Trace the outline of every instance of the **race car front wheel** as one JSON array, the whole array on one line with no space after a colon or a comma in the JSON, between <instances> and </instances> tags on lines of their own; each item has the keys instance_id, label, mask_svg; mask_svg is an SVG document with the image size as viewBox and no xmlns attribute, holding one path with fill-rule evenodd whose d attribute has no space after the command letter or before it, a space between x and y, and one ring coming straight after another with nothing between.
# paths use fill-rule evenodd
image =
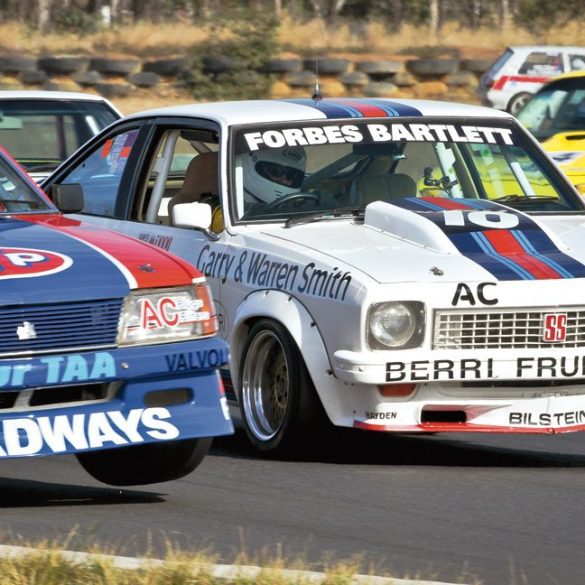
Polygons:
<instances>
[{"instance_id":1,"label":"race car front wheel","mask_svg":"<svg viewBox=\"0 0 585 585\"><path fill-rule=\"evenodd\" d=\"M307 447L328 424L323 408L318 398L301 354L294 340L283 325L273 320L262 319L251 327L244 345L240 369L240 407L246 432L254 446L263 452L278 455L298 452Z\"/></svg>"},{"instance_id":2,"label":"race car front wheel","mask_svg":"<svg viewBox=\"0 0 585 585\"><path fill-rule=\"evenodd\" d=\"M177 479L188 474L196 468L208 452L212 442L212 438L204 438L154 443L114 449L85 452L76 454L78 460L85 470L97 480L107 484L119 486L152 484Z\"/></svg>"}]
</instances>

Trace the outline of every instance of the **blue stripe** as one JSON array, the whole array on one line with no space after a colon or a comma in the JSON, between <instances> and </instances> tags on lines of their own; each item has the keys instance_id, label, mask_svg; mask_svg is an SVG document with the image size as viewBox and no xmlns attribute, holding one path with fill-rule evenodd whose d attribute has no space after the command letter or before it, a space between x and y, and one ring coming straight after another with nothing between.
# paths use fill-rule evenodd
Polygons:
<instances>
[{"instance_id":1,"label":"blue stripe","mask_svg":"<svg viewBox=\"0 0 585 585\"><path fill-rule=\"evenodd\" d=\"M574 278L576 275L569 271L567 264L573 264L578 268L579 276L583 276L585 272L585 268L581 265L559 251L551 255L550 253L545 255L539 252L528 239L525 233L517 230L511 230L512 234L523 247L526 251L561 274L565 278ZM552 255L556 256L566 265L564 266L555 260Z\"/></svg>"},{"instance_id":2,"label":"blue stripe","mask_svg":"<svg viewBox=\"0 0 585 585\"><path fill-rule=\"evenodd\" d=\"M306 98L284 99L283 101L311 107L320 111L328 118L332 119L341 118L365 118L364 114L355 107L346 102L345 98L341 98L334 101L325 99L319 100L314 100ZM347 102L352 102L357 104L361 103L365 106L373 106L378 108L385 112L388 117L413 116L422 116L421 112L417 109L411 106L397 102L390 102L382 100L357 98L355 99L348 99Z\"/></svg>"},{"instance_id":3,"label":"blue stripe","mask_svg":"<svg viewBox=\"0 0 585 585\"><path fill-rule=\"evenodd\" d=\"M325 100L320 100L302 99L289 99L283 100L288 102L311 107L320 111L329 119L344 118L352 117L350 118L364 117L357 110L335 103Z\"/></svg>"},{"instance_id":4,"label":"blue stripe","mask_svg":"<svg viewBox=\"0 0 585 585\"><path fill-rule=\"evenodd\" d=\"M420 207L435 211L453 211L430 201L421 199L414 197L409 197L398 200L393 200L391 203L399 207L416 211L416 209ZM478 200L468 200L460 198L455 198L452 200L471 209L478 209L483 210L487 208ZM463 212L467 211L465 208L460 210L454 210ZM489 209L493 209L493 207L486 207ZM439 199L445 199L444 198L437 198Z\"/></svg>"},{"instance_id":5,"label":"blue stripe","mask_svg":"<svg viewBox=\"0 0 585 585\"><path fill-rule=\"evenodd\" d=\"M412 197L396 200L390 202L398 207L416 212L421 211L420 208L427 210L438 211L442 211L444 208L441 207L428 201Z\"/></svg>"}]
</instances>

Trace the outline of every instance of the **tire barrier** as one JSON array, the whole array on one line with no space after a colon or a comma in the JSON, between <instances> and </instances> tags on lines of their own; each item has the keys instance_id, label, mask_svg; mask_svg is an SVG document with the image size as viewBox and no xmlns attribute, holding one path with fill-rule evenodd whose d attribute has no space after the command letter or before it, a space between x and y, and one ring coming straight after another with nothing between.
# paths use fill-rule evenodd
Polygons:
<instances>
[{"instance_id":1,"label":"tire barrier","mask_svg":"<svg viewBox=\"0 0 585 585\"><path fill-rule=\"evenodd\" d=\"M307 59L297 55L284 54L267 59L256 74L270 76L272 87L270 97L302 97L313 88L316 81L320 82L321 88L329 88L334 94L329 97L350 96L395 97L405 98L466 99L477 103L476 89L480 77L492 63L490 59L470 58L417 58L401 56L373 58L358 55L328 56ZM137 57L118 58L78 55L44 55L39 57L7 54L0 57L1 88L8 89L22 88L27 89L49 88L75 90L91 89L108 97L124 97L136 91L153 89L164 85L188 92L184 84L184 74L191 68L191 59L187 56L142 60ZM223 56L209 55L202 58L203 73L215 78L217 83L221 83L221 74L237 69L237 63Z\"/></svg>"}]
</instances>

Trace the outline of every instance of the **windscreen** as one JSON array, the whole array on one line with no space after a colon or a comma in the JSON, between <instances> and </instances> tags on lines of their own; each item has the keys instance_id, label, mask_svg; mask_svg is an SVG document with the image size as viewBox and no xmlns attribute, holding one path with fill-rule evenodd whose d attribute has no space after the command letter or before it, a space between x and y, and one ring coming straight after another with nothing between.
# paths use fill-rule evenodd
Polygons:
<instances>
[{"instance_id":1,"label":"windscreen","mask_svg":"<svg viewBox=\"0 0 585 585\"><path fill-rule=\"evenodd\" d=\"M578 77L552 83L539 91L525 106L517 115L522 124L538 139L543 140L557 133L566 132L583 131L585 127L585 77Z\"/></svg>"},{"instance_id":2,"label":"windscreen","mask_svg":"<svg viewBox=\"0 0 585 585\"><path fill-rule=\"evenodd\" d=\"M27 181L16 172L4 157L0 157L0 215L12 214L13 213L55 211L37 191L32 184Z\"/></svg>"},{"instance_id":3,"label":"windscreen","mask_svg":"<svg viewBox=\"0 0 585 585\"><path fill-rule=\"evenodd\" d=\"M350 123L324 122L239 128L234 136L232 207L236 221L286 220L297 214L334 211L341 208L362 209L371 202L380 200L389 202L408 197L424 198L443 197L454 199L488 199L529 212L566 212L582 210L584 206L567 183L538 147L513 120L426 120L402 118L398 120L379 120Z\"/></svg>"}]
</instances>

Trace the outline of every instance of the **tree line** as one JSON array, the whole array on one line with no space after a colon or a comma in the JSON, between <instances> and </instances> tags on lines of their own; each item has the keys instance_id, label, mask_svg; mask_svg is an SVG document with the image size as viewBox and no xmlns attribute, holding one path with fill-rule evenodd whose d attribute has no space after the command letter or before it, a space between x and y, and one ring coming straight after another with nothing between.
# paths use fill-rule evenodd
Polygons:
<instances>
[{"instance_id":1,"label":"tree line","mask_svg":"<svg viewBox=\"0 0 585 585\"><path fill-rule=\"evenodd\" d=\"M355 22L372 21L382 22L394 31L406 24L428 27L431 33L438 33L446 22L455 22L463 28L475 29L486 27L503 30L511 26L518 26L534 32L542 31L567 22L572 19L583 19L585 0L463 0L0 0L0 22L17 21L39 32L73 31L81 33L108 27L132 24L143 20L155 23L172 22L177 19L202 25L226 15L230 10L243 8L264 13L269 12L278 18L285 10L293 19L321 18L332 24L343 17Z\"/></svg>"}]
</instances>

